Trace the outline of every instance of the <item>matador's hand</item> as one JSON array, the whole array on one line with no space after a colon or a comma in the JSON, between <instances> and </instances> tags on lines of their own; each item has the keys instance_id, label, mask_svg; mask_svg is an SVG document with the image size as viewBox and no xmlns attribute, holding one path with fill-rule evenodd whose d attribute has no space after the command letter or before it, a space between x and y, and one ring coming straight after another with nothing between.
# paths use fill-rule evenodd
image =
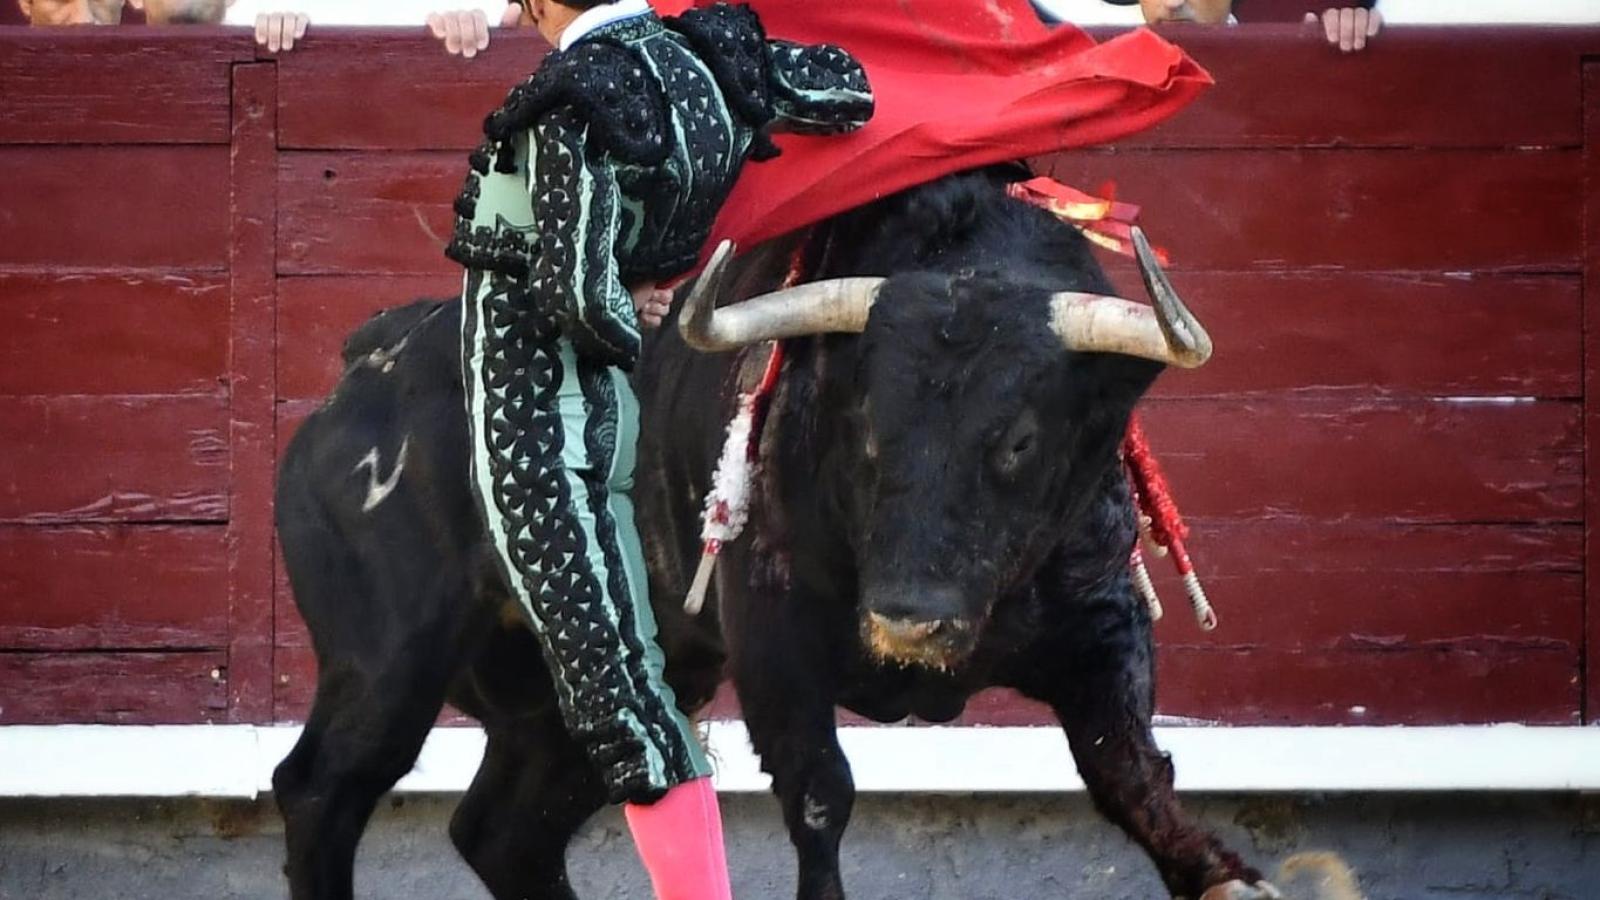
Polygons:
<instances>
[{"instance_id":1,"label":"matador's hand","mask_svg":"<svg viewBox=\"0 0 1600 900\"><path fill-rule=\"evenodd\" d=\"M642 328L657 328L669 311L673 297L672 292L651 283L632 286L629 290L633 297L639 323Z\"/></svg>"}]
</instances>

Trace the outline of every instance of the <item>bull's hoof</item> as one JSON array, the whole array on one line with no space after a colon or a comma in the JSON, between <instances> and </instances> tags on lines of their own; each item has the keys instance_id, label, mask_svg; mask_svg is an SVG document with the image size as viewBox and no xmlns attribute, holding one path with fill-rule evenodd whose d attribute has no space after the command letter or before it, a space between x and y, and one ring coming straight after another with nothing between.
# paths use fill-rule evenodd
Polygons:
<instances>
[{"instance_id":1,"label":"bull's hoof","mask_svg":"<svg viewBox=\"0 0 1600 900\"><path fill-rule=\"evenodd\" d=\"M1282 900L1283 895L1269 882L1261 881L1251 885L1237 879L1210 887L1201 895L1200 900Z\"/></svg>"}]
</instances>

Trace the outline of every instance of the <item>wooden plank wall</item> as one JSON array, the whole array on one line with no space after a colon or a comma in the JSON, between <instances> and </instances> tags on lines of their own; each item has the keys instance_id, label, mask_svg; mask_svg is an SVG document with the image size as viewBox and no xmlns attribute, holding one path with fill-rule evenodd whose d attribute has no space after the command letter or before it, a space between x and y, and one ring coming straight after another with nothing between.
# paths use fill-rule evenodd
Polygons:
<instances>
[{"instance_id":1,"label":"wooden plank wall","mask_svg":"<svg viewBox=\"0 0 1600 900\"><path fill-rule=\"evenodd\" d=\"M245 711L231 707L229 538L266 539L267 534L229 535L234 442L230 430L230 83L234 62L253 56L249 39L202 35L144 36L0 29L0 303L9 325L0 333L0 582L0 723L73 721L121 723L226 721Z\"/></svg>"},{"instance_id":2,"label":"wooden plank wall","mask_svg":"<svg viewBox=\"0 0 1600 900\"><path fill-rule=\"evenodd\" d=\"M1221 352L1206 370L1166 376L1146 414L1149 432L1179 492L1224 627L1207 636L1182 619L1162 627L1160 708L1170 714L1236 722L1344 724L1481 721L1579 722L1582 712L1584 600L1583 241L1583 82L1571 37L1508 31L1473 49L1486 51L1469 71L1449 61L1467 38L1460 32L1422 32L1357 61L1323 53L1239 54L1222 42L1192 47L1220 83L1192 112L1112 149L1063 154L1048 164L1067 183L1114 181L1172 253L1175 279L1211 326Z\"/></svg>"},{"instance_id":3,"label":"wooden plank wall","mask_svg":"<svg viewBox=\"0 0 1600 900\"><path fill-rule=\"evenodd\" d=\"M1196 534L1193 543L1224 624L1213 636L1196 630L1169 578L1160 675L1163 714L1240 723L1578 722L1600 694L1600 666L1585 667L1585 647L1600 647L1600 591L1585 582L1600 541L1586 531L1598 371L1586 299L1600 297L1600 82L1600 31L1392 31L1368 54L1344 59L1293 27L1185 33L1182 37L1220 85L1180 118L1124 144L1037 161L1064 181L1091 189L1111 180L1174 257L1174 279L1211 326L1221 349L1212 367L1165 378L1145 415ZM463 164L483 115L540 52L530 35L504 36L478 61L452 60L422 39L324 30L280 60L258 60L245 37L0 32L0 302L11 322L0 341L0 599L0 722L290 721L303 716L314 674L307 639L271 555L270 468L292 430L335 380L342 336L375 309L422 295L449 296L459 276L440 254ZM999 694L975 703L969 722L1037 721L1040 713Z\"/></svg>"}]
</instances>

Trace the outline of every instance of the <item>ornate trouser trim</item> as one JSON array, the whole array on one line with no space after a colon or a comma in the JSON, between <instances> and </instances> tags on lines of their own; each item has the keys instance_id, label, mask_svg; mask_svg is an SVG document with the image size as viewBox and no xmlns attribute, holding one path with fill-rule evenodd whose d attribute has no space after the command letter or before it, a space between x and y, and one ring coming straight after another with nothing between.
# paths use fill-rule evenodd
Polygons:
<instances>
[{"instance_id":1,"label":"ornate trouser trim","mask_svg":"<svg viewBox=\"0 0 1600 900\"><path fill-rule=\"evenodd\" d=\"M621 371L581 360L545 317L531 309L516 280L474 270L466 278L463 315L463 362L473 454L473 483L509 586L528 612L555 681L565 722L602 772L614 802L650 800L677 784L709 773L709 764L662 675L664 663L647 594L646 574L630 498L638 422L637 400Z\"/></svg>"}]
</instances>

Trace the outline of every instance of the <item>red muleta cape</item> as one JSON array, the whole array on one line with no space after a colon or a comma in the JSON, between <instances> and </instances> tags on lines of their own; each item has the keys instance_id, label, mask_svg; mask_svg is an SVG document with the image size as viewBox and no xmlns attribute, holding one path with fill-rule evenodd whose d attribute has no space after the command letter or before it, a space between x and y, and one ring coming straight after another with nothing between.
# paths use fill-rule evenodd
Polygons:
<instances>
[{"instance_id":1,"label":"red muleta cape","mask_svg":"<svg viewBox=\"0 0 1600 900\"><path fill-rule=\"evenodd\" d=\"M706 255L725 237L745 248L899 191L961 170L1114 140L1159 123L1190 103L1213 79L1179 48L1141 27L1100 44L1070 24L1047 28L1024 0L750 0L770 36L803 42L838 44L862 61L876 98L876 112L867 127L847 136L776 135L783 156L746 167L718 218ZM673 14L708 0L651 0L661 14Z\"/></svg>"}]
</instances>

